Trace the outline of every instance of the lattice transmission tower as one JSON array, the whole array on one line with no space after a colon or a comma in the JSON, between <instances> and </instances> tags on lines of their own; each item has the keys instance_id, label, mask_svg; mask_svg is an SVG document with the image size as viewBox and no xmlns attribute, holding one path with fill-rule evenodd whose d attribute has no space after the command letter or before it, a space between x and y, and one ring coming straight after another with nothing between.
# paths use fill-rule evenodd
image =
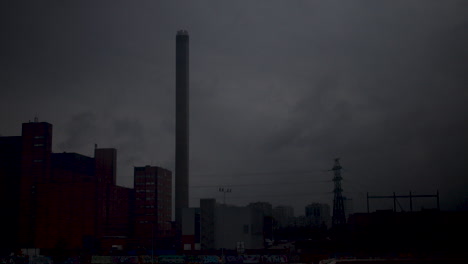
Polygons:
<instances>
[{"instance_id":1,"label":"lattice transmission tower","mask_svg":"<svg viewBox=\"0 0 468 264\"><path fill-rule=\"evenodd\" d=\"M333 180L334 182L334 199L333 208L332 225L333 227L340 226L346 224L346 220L344 206L344 200L342 194L343 191L341 185L342 176L341 175L341 170L342 168L339 162L339 158L335 158L335 163L332 169L333 172L334 170L334 176Z\"/></svg>"}]
</instances>

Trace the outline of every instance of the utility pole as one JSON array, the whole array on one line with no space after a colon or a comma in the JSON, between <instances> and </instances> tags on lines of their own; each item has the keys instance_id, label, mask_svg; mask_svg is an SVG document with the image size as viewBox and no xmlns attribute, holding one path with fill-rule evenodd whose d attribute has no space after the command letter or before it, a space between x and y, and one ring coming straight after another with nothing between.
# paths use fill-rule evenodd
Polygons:
<instances>
[{"instance_id":1,"label":"utility pole","mask_svg":"<svg viewBox=\"0 0 468 264\"><path fill-rule=\"evenodd\" d=\"M334 185L334 199L333 208L332 225L333 227L340 226L346 224L346 219L344 209L344 203L342 193L343 191L341 185L342 176L341 175L341 170L342 168L339 162L339 158L335 158L335 163L332 169L334 172L334 179L333 177Z\"/></svg>"}]
</instances>

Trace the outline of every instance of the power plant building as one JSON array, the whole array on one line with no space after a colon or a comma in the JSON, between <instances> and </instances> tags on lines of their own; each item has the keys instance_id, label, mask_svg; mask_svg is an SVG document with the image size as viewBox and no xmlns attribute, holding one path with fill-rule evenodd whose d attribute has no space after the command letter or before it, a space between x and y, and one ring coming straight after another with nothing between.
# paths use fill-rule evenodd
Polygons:
<instances>
[{"instance_id":1,"label":"power plant building","mask_svg":"<svg viewBox=\"0 0 468 264\"><path fill-rule=\"evenodd\" d=\"M60 250L71 252L107 252L115 245L125 248L137 247L151 232L150 228L143 229L134 221L137 220L135 204L145 207L144 218L154 220L156 232L155 238L171 235L172 197L171 172L157 167L146 167L136 168L136 189L139 200L143 194L145 201L144 205L135 199L134 189L116 185L117 150L112 148L94 148L94 158L75 153L52 153L52 124L36 121L22 124L22 136L0 137L0 209L9 216L4 219L6 223L1 227L0 254L8 254L21 248L40 249L40 254L51 254ZM146 185L140 185L139 171L143 171Z\"/></svg>"}]
</instances>

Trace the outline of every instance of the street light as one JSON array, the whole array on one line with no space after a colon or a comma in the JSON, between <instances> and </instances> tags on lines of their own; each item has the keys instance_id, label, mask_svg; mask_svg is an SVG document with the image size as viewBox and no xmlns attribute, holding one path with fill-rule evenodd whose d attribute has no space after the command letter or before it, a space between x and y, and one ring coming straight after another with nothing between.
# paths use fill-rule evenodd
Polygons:
<instances>
[{"instance_id":1,"label":"street light","mask_svg":"<svg viewBox=\"0 0 468 264\"><path fill-rule=\"evenodd\" d=\"M219 190L219 192L223 192L224 194L223 201L224 206L226 202L226 193L231 193L232 189L228 188L220 187Z\"/></svg>"}]
</instances>

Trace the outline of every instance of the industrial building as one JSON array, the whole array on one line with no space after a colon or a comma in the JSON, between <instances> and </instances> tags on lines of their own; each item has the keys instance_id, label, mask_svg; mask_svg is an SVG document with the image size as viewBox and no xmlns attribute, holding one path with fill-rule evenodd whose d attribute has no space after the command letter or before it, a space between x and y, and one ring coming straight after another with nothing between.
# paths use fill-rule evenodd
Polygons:
<instances>
[{"instance_id":1,"label":"industrial building","mask_svg":"<svg viewBox=\"0 0 468 264\"><path fill-rule=\"evenodd\" d=\"M187 208L182 210L183 214L182 240L185 250L202 249L202 250L219 249L260 249L264 247L263 224L263 214L260 210L250 207L243 207L220 204L216 203L215 199L200 199L200 208Z\"/></svg>"},{"instance_id":2,"label":"industrial building","mask_svg":"<svg viewBox=\"0 0 468 264\"><path fill-rule=\"evenodd\" d=\"M112 148L94 148L94 158L75 153L52 153L52 124L40 122L36 118L33 122L23 123L21 136L7 137L0 137L0 181L1 185L0 209L7 214L6 223L1 227L3 232L0 241L0 249L4 254L20 248L36 248L51 254L58 250L89 252L100 252L109 250L114 246L121 247L136 246L143 238L144 231L136 222L139 211L135 211L135 204L142 205L136 202L133 189L116 185L117 150ZM154 185L150 188L146 185L137 185L138 199L145 189L145 195L156 195L156 199L145 202L144 206L153 207L158 231L155 237L171 235L171 215L172 185L171 172L157 167L142 167L145 174L153 178ZM139 181L139 168L135 168L135 176Z\"/></svg>"}]
</instances>

